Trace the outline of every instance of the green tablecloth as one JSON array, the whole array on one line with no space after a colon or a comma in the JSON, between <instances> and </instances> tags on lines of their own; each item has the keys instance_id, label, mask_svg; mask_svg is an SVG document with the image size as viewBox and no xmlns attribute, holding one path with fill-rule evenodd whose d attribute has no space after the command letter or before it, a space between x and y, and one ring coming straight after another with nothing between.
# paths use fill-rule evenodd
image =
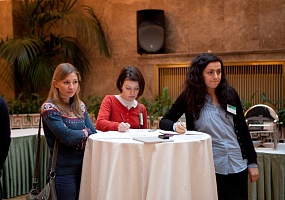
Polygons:
<instances>
[{"instance_id":1,"label":"green tablecloth","mask_svg":"<svg viewBox=\"0 0 285 200\"><path fill-rule=\"evenodd\" d=\"M9 198L20 195L27 194L31 189L34 166L35 157L36 151L36 141L37 135L28 135L30 136L16 137L12 138L9 151L8 156L4 164L2 174L1 180L4 194L4 198ZM49 153L45 138L44 136L41 136L41 153L40 157L39 178L39 189L43 188L46 182L46 168L48 161Z\"/></svg>"},{"instance_id":2,"label":"green tablecloth","mask_svg":"<svg viewBox=\"0 0 285 200\"><path fill-rule=\"evenodd\" d=\"M255 183L249 183L248 192L249 190L249 200L285 200L285 154L281 154L263 153L257 152L257 158L260 175L259 180Z\"/></svg>"}]
</instances>

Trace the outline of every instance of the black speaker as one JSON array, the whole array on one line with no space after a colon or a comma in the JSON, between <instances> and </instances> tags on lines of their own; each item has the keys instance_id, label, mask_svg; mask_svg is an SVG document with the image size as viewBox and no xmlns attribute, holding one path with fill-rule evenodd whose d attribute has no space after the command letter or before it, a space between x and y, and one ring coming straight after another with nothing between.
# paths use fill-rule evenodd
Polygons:
<instances>
[{"instance_id":1,"label":"black speaker","mask_svg":"<svg viewBox=\"0 0 285 200\"><path fill-rule=\"evenodd\" d=\"M164 12L163 10L153 9L148 9L146 10L138 10L137 13L137 51L139 54L150 53L163 53L164 49L165 28L164 23Z\"/></svg>"}]
</instances>

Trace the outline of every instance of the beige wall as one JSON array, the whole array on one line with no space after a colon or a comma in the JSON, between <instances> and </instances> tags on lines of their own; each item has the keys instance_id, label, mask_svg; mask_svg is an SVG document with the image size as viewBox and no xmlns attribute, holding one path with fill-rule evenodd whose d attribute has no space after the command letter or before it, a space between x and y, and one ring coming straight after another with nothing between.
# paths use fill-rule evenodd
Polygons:
<instances>
[{"instance_id":1,"label":"beige wall","mask_svg":"<svg viewBox=\"0 0 285 200\"><path fill-rule=\"evenodd\" d=\"M186 62L188 63L197 53L211 51L221 57L225 61L244 61L267 60L285 60L285 1L275 0L245 0L241 1L233 0L210 0L206 1L202 0L128 0L80 0L81 3L92 7L100 21L105 33L107 42L111 53L111 58L104 58L100 57L95 47L88 52L92 66L90 76L86 77L82 85L82 97L86 98L89 95L103 96L107 94L119 93L114 85L118 74L121 68L126 65L134 65L139 67L143 73L146 80L146 88L143 96L152 99L155 95L154 65ZM141 55L137 54L137 42L136 11L143 9L161 9L165 11L165 44L166 50L164 54L146 55ZM0 35L3 31L2 28L6 26L4 34L12 33L11 26L5 24L11 24L11 15L9 1L0 1L0 11L1 20Z\"/></svg>"},{"instance_id":2,"label":"beige wall","mask_svg":"<svg viewBox=\"0 0 285 200\"><path fill-rule=\"evenodd\" d=\"M12 5L11 1L13 0L0 0L0 39L5 39L8 35L8 37L12 37L13 33L12 24ZM0 95L3 95L8 98L13 98L14 96L13 88L9 87L12 85L10 84L6 84L8 83L4 80L8 78L4 71L2 67L0 67ZM0 65L4 66L4 61L2 60L0 60Z\"/></svg>"},{"instance_id":3,"label":"beige wall","mask_svg":"<svg viewBox=\"0 0 285 200\"><path fill-rule=\"evenodd\" d=\"M110 59L100 58L95 51L91 51L92 71L90 77L87 78L83 88L83 95L92 94L101 96L118 92L115 87L115 83L119 70L125 65L137 65L142 71L146 80L146 89L143 96L152 99L155 95L154 65L174 63L189 62L197 53L211 51L222 57L223 61L260 60L285 60L285 1L271 0L246 0L242 1L230 0L225 1L219 0L211 0L207 1L201 0L196 1L190 0L123 0L82 0L81 2L92 7L102 24L112 56ZM142 9L161 9L165 11L166 37L165 45L167 53L158 55L142 55L137 54L136 19L136 11Z\"/></svg>"}]
</instances>

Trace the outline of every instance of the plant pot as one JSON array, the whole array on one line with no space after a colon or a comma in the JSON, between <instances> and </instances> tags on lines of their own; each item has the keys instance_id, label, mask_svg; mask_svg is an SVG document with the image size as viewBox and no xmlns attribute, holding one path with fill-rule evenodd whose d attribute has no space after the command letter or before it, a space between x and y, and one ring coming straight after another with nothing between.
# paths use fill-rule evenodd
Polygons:
<instances>
[{"instance_id":1,"label":"plant pot","mask_svg":"<svg viewBox=\"0 0 285 200\"><path fill-rule=\"evenodd\" d=\"M148 128L154 130L159 129L159 122L162 117L158 117L157 119L153 118L153 116L148 116L147 120Z\"/></svg>"},{"instance_id":2,"label":"plant pot","mask_svg":"<svg viewBox=\"0 0 285 200\"><path fill-rule=\"evenodd\" d=\"M35 113L31 114L16 114L10 115L10 125L12 129L16 129L31 128L38 128L39 125L40 113Z\"/></svg>"}]
</instances>

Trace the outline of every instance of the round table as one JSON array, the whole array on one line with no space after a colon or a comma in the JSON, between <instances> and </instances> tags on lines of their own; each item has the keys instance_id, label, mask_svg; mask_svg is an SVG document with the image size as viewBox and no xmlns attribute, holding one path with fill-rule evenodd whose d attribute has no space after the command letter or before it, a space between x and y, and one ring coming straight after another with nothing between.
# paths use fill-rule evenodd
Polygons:
<instances>
[{"instance_id":1,"label":"round table","mask_svg":"<svg viewBox=\"0 0 285 200\"><path fill-rule=\"evenodd\" d=\"M212 200L217 199L216 183L212 150L211 137L207 134L192 131L182 135L175 135L171 138L174 142L158 143L153 143L149 144L132 140L132 136L138 136L136 130L131 130L127 133L109 132L94 134L88 138L84 156L80 195L79 199L84 200L91 200L95 199L100 200L146 200L161 199L165 200L182 199L203 199ZM149 135L159 135L159 130L152 132L140 129L140 134Z\"/></svg>"}]
</instances>

